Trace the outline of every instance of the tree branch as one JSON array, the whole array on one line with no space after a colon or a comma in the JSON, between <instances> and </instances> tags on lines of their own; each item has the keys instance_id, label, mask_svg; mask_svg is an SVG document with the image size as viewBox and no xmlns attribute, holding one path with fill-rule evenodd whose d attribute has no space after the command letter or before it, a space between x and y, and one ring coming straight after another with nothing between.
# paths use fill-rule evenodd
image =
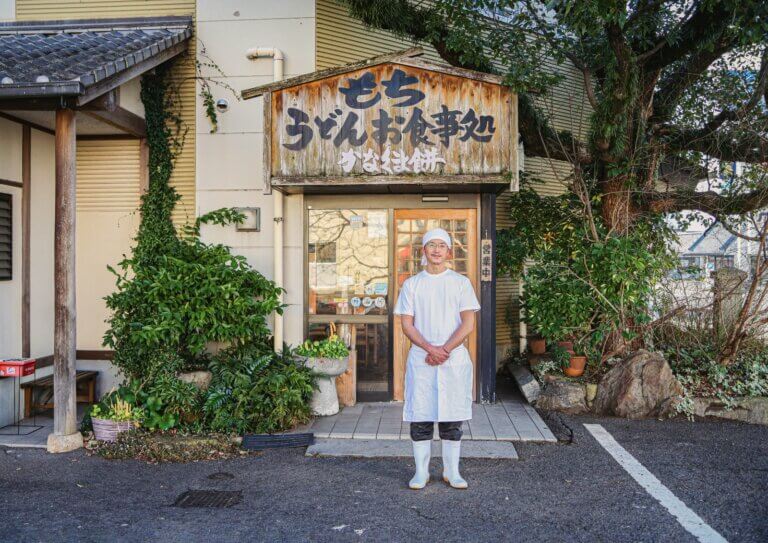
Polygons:
<instances>
[{"instance_id":1,"label":"tree branch","mask_svg":"<svg viewBox=\"0 0 768 543\"><path fill-rule=\"evenodd\" d=\"M726 122L741 119L755 107L766 91L768 79L768 47L763 52L759 72L755 84L755 88L752 94L745 104L738 108L729 109L725 109L713 118L692 137L703 138L716 130Z\"/></svg>"},{"instance_id":2,"label":"tree branch","mask_svg":"<svg viewBox=\"0 0 768 543\"><path fill-rule=\"evenodd\" d=\"M720 160L753 163L768 163L768 141L764 132L733 129L722 129L703 135L701 129L680 129L676 127L666 127L659 131L660 135L668 136L667 149L674 152L694 151L703 153ZM768 117L760 117L752 123L765 126L768 121Z\"/></svg>"},{"instance_id":3,"label":"tree branch","mask_svg":"<svg viewBox=\"0 0 768 543\"><path fill-rule=\"evenodd\" d=\"M716 2L710 4L701 2L688 20L681 25L679 38L671 40L668 33L666 43L645 59L645 63L648 69L653 70L660 69L682 59L692 52L701 48L703 44L722 34L727 29L733 18L733 14L724 3ZM702 6L712 6L710 11Z\"/></svg>"},{"instance_id":4,"label":"tree branch","mask_svg":"<svg viewBox=\"0 0 768 543\"><path fill-rule=\"evenodd\" d=\"M723 36L713 46L711 50L705 49L689 59L670 75L663 78L653 100L654 106L654 113L653 117L657 122L669 119L672 115L675 106L687 88L703 74L709 67L713 63L736 45L736 39Z\"/></svg>"},{"instance_id":5,"label":"tree branch","mask_svg":"<svg viewBox=\"0 0 768 543\"><path fill-rule=\"evenodd\" d=\"M768 190L764 189L733 196L725 196L713 191L698 192L690 191L655 192L645 197L645 208L654 213L669 213L687 210L698 210L715 216L722 215L742 214L763 208L768 206Z\"/></svg>"}]
</instances>

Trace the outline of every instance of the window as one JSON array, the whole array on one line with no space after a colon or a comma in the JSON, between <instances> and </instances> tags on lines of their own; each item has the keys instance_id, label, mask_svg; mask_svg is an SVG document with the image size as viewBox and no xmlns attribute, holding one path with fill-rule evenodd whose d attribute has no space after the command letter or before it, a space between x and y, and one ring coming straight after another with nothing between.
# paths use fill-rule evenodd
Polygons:
<instances>
[{"instance_id":1,"label":"window","mask_svg":"<svg viewBox=\"0 0 768 543\"><path fill-rule=\"evenodd\" d=\"M715 271L724 268L729 267L733 267L734 263L734 256L709 256L708 259L710 266L707 267L713 271Z\"/></svg>"},{"instance_id":2,"label":"window","mask_svg":"<svg viewBox=\"0 0 768 543\"><path fill-rule=\"evenodd\" d=\"M12 279L12 256L13 252L12 243L12 221L13 217L12 212L12 198L10 194L4 193L0 193L0 281Z\"/></svg>"}]
</instances>

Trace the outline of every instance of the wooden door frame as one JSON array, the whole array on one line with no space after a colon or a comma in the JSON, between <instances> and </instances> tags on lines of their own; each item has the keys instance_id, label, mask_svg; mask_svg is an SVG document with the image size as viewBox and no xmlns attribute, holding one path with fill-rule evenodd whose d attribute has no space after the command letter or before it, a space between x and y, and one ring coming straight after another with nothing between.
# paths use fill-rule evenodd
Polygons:
<instances>
[{"instance_id":1,"label":"wooden door frame","mask_svg":"<svg viewBox=\"0 0 768 543\"><path fill-rule=\"evenodd\" d=\"M473 223L477 238L475 255L477 268L474 285L482 306L476 321L477 335L474 378L473 399L487 401L480 392L486 388L484 367L488 356L492 357L495 371L495 349L483 348L483 342L487 338L481 333L481 324L483 312L490 312L491 328L495 328L495 306L485 307L486 300L481 296L482 288L479 277L480 243L482 236L482 222L486 212L482 206L486 203L482 198L486 194L472 193L449 193L447 202L422 202L420 193L412 194L370 194L361 199L359 195L345 194L305 194L303 198L302 212L303 228L303 308L302 315L304 338L307 337L309 327L308 300L309 267L307 251L309 236L309 209L387 209L391 234L395 234L394 213L400 209L439 210L471 209L475 211L476 219ZM354 357L350 357L350 369L336 380L341 405L354 405L356 401L356 365ZM400 325L390 310L389 318L391 385L393 400L395 396L394 363L394 327ZM396 281L394 251L390 249L390 289ZM490 386L495 390L495 372L493 382ZM329 320L337 321L332 315L328 315ZM390 304L396 303L394 298ZM486 335L494 331L486 331Z\"/></svg>"},{"instance_id":2,"label":"wooden door frame","mask_svg":"<svg viewBox=\"0 0 768 543\"><path fill-rule=\"evenodd\" d=\"M414 208L402 208L394 210L392 225L393 233L390 252L393 257L392 272L393 282L393 303L395 303L399 294L397 263L395 254L397 247L397 220L402 217L411 218L440 219L466 219L468 245L472 246L472 251L469 255L467 261L468 266L467 275L471 282L473 287L479 298L479 254L480 238L478 230L478 209L474 207L442 208L436 209ZM406 339L404 344L402 334L398 334L401 325L399 316L393 315L391 334L392 372L392 390L393 400L401 402L404 398L404 383L408 344ZM475 328L468 339L468 347L473 364L473 401L477 401L478 393L480 359L482 348L480 341L480 318L476 318Z\"/></svg>"}]
</instances>

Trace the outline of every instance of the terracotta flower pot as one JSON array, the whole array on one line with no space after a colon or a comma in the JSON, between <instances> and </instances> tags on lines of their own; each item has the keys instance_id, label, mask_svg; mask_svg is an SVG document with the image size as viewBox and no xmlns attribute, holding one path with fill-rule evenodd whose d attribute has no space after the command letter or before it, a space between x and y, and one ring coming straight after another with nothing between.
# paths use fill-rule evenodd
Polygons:
<instances>
[{"instance_id":1,"label":"terracotta flower pot","mask_svg":"<svg viewBox=\"0 0 768 543\"><path fill-rule=\"evenodd\" d=\"M531 353L539 355L546 353L546 340L542 338L532 338L529 342Z\"/></svg>"},{"instance_id":2,"label":"terracotta flower pot","mask_svg":"<svg viewBox=\"0 0 768 543\"><path fill-rule=\"evenodd\" d=\"M572 377L576 377L581 376L584 372L587 360L586 356L581 356L571 355L570 360L570 366L564 369L564 373L568 376Z\"/></svg>"},{"instance_id":3,"label":"terracotta flower pot","mask_svg":"<svg viewBox=\"0 0 768 543\"><path fill-rule=\"evenodd\" d=\"M133 429L136 424L132 421L115 421L107 419L96 418L92 418L92 424L95 438L100 441L115 442L120 433Z\"/></svg>"},{"instance_id":4,"label":"terracotta flower pot","mask_svg":"<svg viewBox=\"0 0 768 543\"><path fill-rule=\"evenodd\" d=\"M561 347L568 352L573 355L574 354L573 341L558 341L557 344L560 348Z\"/></svg>"}]
</instances>

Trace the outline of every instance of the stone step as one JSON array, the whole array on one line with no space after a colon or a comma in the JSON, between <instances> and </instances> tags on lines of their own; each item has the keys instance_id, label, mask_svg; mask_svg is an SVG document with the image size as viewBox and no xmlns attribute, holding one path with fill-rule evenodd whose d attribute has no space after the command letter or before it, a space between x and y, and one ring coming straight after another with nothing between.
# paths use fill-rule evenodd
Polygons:
<instances>
[{"instance_id":1,"label":"stone step","mask_svg":"<svg viewBox=\"0 0 768 543\"><path fill-rule=\"evenodd\" d=\"M338 439L318 438L306 451L306 456L333 457L354 457L375 458L386 457L411 458L413 454L410 440L390 440ZM461 452L461 458L509 459L518 460L518 455L513 444L507 441L462 441ZM438 439L432 442L432 460L441 458L441 443Z\"/></svg>"},{"instance_id":2,"label":"stone step","mask_svg":"<svg viewBox=\"0 0 768 543\"><path fill-rule=\"evenodd\" d=\"M529 404L535 402L538 398L541 392L541 388L539 383L534 377L530 369L523 365L517 365L510 368L510 370L516 382L519 389Z\"/></svg>"}]
</instances>

